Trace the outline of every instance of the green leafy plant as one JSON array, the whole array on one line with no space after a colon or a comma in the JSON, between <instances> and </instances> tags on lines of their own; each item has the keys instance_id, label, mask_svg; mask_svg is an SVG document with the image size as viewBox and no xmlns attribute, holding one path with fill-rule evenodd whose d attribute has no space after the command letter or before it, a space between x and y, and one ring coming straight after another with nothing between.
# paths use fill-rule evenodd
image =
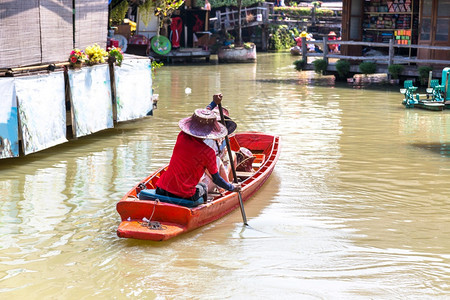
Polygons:
<instances>
[{"instance_id":1,"label":"green leafy plant","mask_svg":"<svg viewBox=\"0 0 450 300\"><path fill-rule=\"evenodd\" d=\"M161 63L158 63L157 61L153 60L151 63L152 78L154 79L155 78L156 70L160 68L165 64Z\"/></svg>"},{"instance_id":2,"label":"green leafy plant","mask_svg":"<svg viewBox=\"0 0 450 300\"><path fill-rule=\"evenodd\" d=\"M149 23L152 15L155 9L156 4L155 3L154 1L146 1L140 5L139 8L139 14L140 18L145 26L148 26Z\"/></svg>"},{"instance_id":3,"label":"green leafy plant","mask_svg":"<svg viewBox=\"0 0 450 300\"><path fill-rule=\"evenodd\" d=\"M369 74L374 74L376 71L376 63L372 62L361 62L363 63L359 64L359 68L362 73L367 76Z\"/></svg>"},{"instance_id":4,"label":"green leafy plant","mask_svg":"<svg viewBox=\"0 0 450 300\"><path fill-rule=\"evenodd\" d=\"M237 7L238 5L238 1L236 0L212 0L208 1L210 2L212 8L227 7ZM242 7L247 7L260 2L262 1L258 0L242 0ZM202 0L196 0L195 2L195 6L198 7L204 7L206 1Z\"/></svg>"},{"instance_id":5,"label":"green leafy plant","mask_svg":"<svg viewBox=\"0 0 450 300\"><path fill-rule=\"evenodd\" d=\"M124 0L122 0L119 4L119 1L114 1L112 4L114 5L110 12L110 26L114 24L121 24L123 21L129 8L128 1Z\"/></svg>"},{"instance_id":6,"label":"green leafy plant","mask_svg":"<svg viewBox=\"0 0 450 300\"><path fill-rule=\"evenodd\" d=\"M184 2L184 0L155 0L156 6L154 13L160 20L160 27L164 27L164 20L169 19L172 14L172 13L180 7Z\"/></svg>"},{"instance_id":7,"label":"green leafy plant","mask_svg":"<svg viewBox=\"0 0 450 300\"><path fill-rule=\"evenodd\" d=\"M338 75L339 78L346 78L350 71L350 61L341 59L337 61L335 65Z\"/></svg>"},{"instance_id":8,"label":"green leafy plant","mask_svg":"<svg viewBox=\"0 0 450 300\"><path fill-rule=\"evenodd\" d=\"M287 17L291 19L301 19L301 17L311 16L312 12L311 13L312 9L309 7L300 7L286 6L284 7L274 7L274 13L277 14L282 14ZM320 17L324 16L325 17L329 17L334 16L334 12L332 10L328 9L324 9L316 7L315 12L315 16L320 18Z\"/></svg>"},{"instance_id":9,"label":"green leafy plant","mask_svg":"<svg viewBox=\"0 0 450 300\"><path fill-rule=\"evenodd\" d=\"M230 41L235 39L233 35L227 31L226 30L225 35L226 40L230 40Z\"/></svg>"},{"instance_id":10,"label":"green leafy plant","mask_svg":"<svg viewBox=\"0 0 450 300\"><path fill-rule=\"evenodd\" d=\"M249 42L247 42L243 44L244 48L247 49L252 49L255 45L256 44Z\"/></svg>"},{"instance_id":11,"label":"green leafy plant","mask_svg":"<svg viewBox=\"0 0 450 300\"><path fill-rule=\"evenodd\" d=\"M404 66L403 65L393 64L388 67L388 71L392 78L393 79L398 79L399 77L403 71L404 70Z\"/></svg>"},{"instance_id":12,"label":"green leafy plant","mask_svg":"<svg viewBox=\"0 0 450 300\"><path fill-rule=\"evenodd\" d=\"M294 65L296 70L298 71L302 71L306 64L306 61L303 59L298 60L294 61Z\"/></svg>"},{"instance_id":13,"label":"green leafy plant","mask_svg":"<svg viewBox=\"0 0 450 300\"><path fill-rule=\"evenodd\" d=\"M427 80L428 80L429 72L432 71L432 67L430 66L421 66L418 68L419 78L422 85L426 84Z\"/></svg>"},{"instance_id":14,"label":"green leafy plant","mask_svg":"<svg viewBox=\"0 0 450 300\"><path fill-rule=\"evenodd\" d=\"M313 60L314 69L317 74L319 74L323 75L325 72L327 68L327 61L323 59L318 59L314 61Z\"/></svg>"},{"instance_id":15,"label":"green leafy plant","mask_svg":"<svg viewBox=\"0 0 450 300\"><path fill-rule=\"evenodd\" d=\"M108 52L108 58L112 60L117 66L121 66L121 64L123 60L123 53L121 49L119 48L112 47Z\"/></svg>"},{"instance_id":16,"label":"green leafy plant","mask_svg":"<svg viewBox=\"0 0 450 300\"><path fill-rule=\"evenodd\" d=\"M274 25L269 27L269 33L268 50L283 50L288 49L292 47L296 44L294 38L293 40L292 36L299 32L295 29L291 30L285 25Z\"/></svg>"}]
</instances>

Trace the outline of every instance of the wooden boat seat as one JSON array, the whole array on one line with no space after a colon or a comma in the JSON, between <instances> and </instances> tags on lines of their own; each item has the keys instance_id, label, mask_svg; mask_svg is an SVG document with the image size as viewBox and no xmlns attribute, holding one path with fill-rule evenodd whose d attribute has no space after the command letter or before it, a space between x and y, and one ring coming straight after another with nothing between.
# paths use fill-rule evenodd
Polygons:
<instances>
[{"instance_id":1,"label":"wooden boat seat","mask_svg":"<svg viewBox=\"0 0 450 300\"><path fill-rule=\"evenodd\" d=\"M187 200L189 199L178 198L160 195L156 194L156 190L154 189L147 189L141 191L138 196L139 200L159 200L159 201L178 205L190 208L191 207L195 207L199 205L204 203L204 202L203 198L199 198L199 199L195 201Z\"/></svg>"},{"instance_id":2,"label":"wooden boat seat","mask_svg":"<svg viewBox=\"0 0 450 300\"><path fill-rule=\"evenodd\" d=\"M253 172L248 172L240 171L236 171L236 174L239 179L244 180L250 177L255 173Z\"/></svg>"},{"instance_id":3,"label":"wooden boat seat","mask_svg":"<svg viewBox=\"0 0 450 300\"><path fill-rule=\"evenodd\" d=\"M254 154L252 155L256 158L255 159L252 164L253 169L257 169L261 167L262 164L265 160L265 155L261 153L262 154L257 153L259 154Z\"/></svg>"}]
</instances>

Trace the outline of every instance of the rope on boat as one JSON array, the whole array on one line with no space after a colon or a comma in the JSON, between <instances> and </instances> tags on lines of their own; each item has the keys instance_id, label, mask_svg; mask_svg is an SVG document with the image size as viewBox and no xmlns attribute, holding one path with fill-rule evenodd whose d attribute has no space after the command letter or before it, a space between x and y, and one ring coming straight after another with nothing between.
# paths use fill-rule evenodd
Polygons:
<instances>
[{"instance_id":1,"label":"rope on boat","mask_svg":"<svg viewBox=\"0 0 450 300\"><path fill-rule=\"evenodd\" d=\"M149 219L148 219L144 217L142 220L144 222L139 222L142 226L146 227L152 230L163 230L167 229L167 227L162 225L161 224L159 221L151 221L152 218L154 214L156 206L160 201L158 199L154 199L156 203L154 204L152 213Z\"/></svg>"}]
</instances>

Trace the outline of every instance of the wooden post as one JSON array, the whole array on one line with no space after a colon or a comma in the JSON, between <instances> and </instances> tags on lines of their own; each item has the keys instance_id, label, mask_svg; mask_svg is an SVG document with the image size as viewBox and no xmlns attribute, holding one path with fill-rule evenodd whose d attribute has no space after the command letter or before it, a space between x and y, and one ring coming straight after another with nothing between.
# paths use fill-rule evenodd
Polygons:
<instances>
[{"instance_id":1,"label":"wooden post","mask_svg":"<svg viewBox=\"0 0 450 300\"><path fill-rule=\"evenodd\" d=\"M302 44L301 48L302 54L302 58L304 61L306 65L307 62L307 50L306 37L301 37Z\"/></svg>"},{"instance_id":2,"label":"wooden post","mask_svg":"<svg viewBox=\"0 0 450 300\"><path fill-rule=\"evenodd\" d=\"M223 28L222 27L222 23L220 11L216 11L216 15L217 21L219 25L216 29L218 28L219 29Z\"/></svg>"},{"instance_id":3,"label":"wooden post","mask_svg":"<svg viewBox=\"0 0 450 300\"><path fill-rule=\"evenodd\" d=\"M262 46L261 44L262 51L267 51L267 35L268 37L267 30L268 32L267 26L263 25L261 26L262 30L262 36L261 34L262 42Z\"/></svg>"},{"instance_id":4,"label":"wooden post","mask_svg":"<svg viewBox=\"0 0 450 300\"><path fill-rule=\"evenodd\" d=\"M430 88L431 84L432 76L432 70L431 72L430 70L428 79L428 83L427 87Z\"/></svg>"},{"instance_id":5,"label":"wooden post","mask_svg":"<svg viewBox=\"0 0 450 300\"><path fill-rule=\"evenodd\" d=\"M72 129L70 133L72 135L67 138L69 139L75 139L77 138L76 133L76 122L74 113L72 96L71 91L70 83L68 73L68 67L64 66L64 73L65 90L65 94L66 112L70 112L71 123L71 127ZM67 125L67 121L66 119L66 123Z\"/></svg>"},{"instance_id":6,"label":"wooden post","mask_svg":"<svg viewBox=\"0 0 450 300\"><path fill-rule=\"evenodd\" d=\"M392 65L393 63L394 53L394 49L393 45L394 41L395 40L391 39L389 41L389 51L388 66Z\"/></svg>"},{"instance_id":7,"label":"wooden post","mask_svg":"<svg viewBox=\"0 0 450 300\"><path fill-rule=\"evenodd\" d=\"M111 97L112 104L113 122L116 123L117 121L117 112L116 93L116 88L115 79L114 66L115 60L111 59L108 60L110 77Z\"/></svg>"},{"instance_id":8,"label":"wooden post","mask_svg":"<svg viewBox=\"0 0 450 300\"><path fill-rule=\"evenodd\" d=\"M316 22L316 5L315 3L311 10L311 16L312 26L315 26Z\"/></svg>"},{"instance_id":9,"label":"wooden post","mask_svg":"<svg viewBox=\"0 0 450 300\"><path fill-rule=\"evenodd\" d=\"M236 44L240 46L243 44L242 37L242 0L237 0L238 8L238 35L237 42Z\"/></svg>"},{"instance_id":10,"label":"wooden post","mask_svg":"<svg viewBox=\"0 0 450 300\"><path fill-rule=\"evenodd\" d=\"M328 37L326 36L324 36L323 39L323 58L327 63L328 65L328 57L327 59L328 52L328 48L327 41Z\"/></svg>"}]
</instances>

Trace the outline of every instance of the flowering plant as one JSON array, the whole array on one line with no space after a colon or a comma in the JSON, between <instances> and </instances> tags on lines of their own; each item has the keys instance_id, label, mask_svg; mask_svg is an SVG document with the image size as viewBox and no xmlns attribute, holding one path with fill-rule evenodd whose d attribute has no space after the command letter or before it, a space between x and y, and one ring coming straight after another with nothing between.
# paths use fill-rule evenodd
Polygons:
<instances>
[{"instance_id":1,"label":"flowering plant","mask_svg":"<svg viewBox=\"0 0 450 300\"><path fill-rule=\"evenodd\" d=\"M109 59L113 59L115 63L120 67L123 60L123 53L121 49L122 48L117 48L113 47L109 49L108 55Z\"/></svg>"},{"instance_id":2,"label":"flowering plant","mask_svg":"<svg viewBox=\"0 0 450 300\"><path fill-rule=\"evenodd\" d=\"M85 62L87 58L85 53L81 50L76 48L77 49L72 50L72 51L69 56L69 61L71 66L77 66L81 67L81 65Z\"/></svg>"},{"instance_id":3,"label":"flowering plant","mask_svg":"<svg viewBox=\"0 0 450 300\"><path fill-rule=\"evenodd\" d=\"M97 44L93 44L95 45L90 46L85 49L85 53L86 53L88 57L88 61L89 65L92 65L105 62L105 57L109 54L102 48Z\"/></svg>"}]
</instances>

